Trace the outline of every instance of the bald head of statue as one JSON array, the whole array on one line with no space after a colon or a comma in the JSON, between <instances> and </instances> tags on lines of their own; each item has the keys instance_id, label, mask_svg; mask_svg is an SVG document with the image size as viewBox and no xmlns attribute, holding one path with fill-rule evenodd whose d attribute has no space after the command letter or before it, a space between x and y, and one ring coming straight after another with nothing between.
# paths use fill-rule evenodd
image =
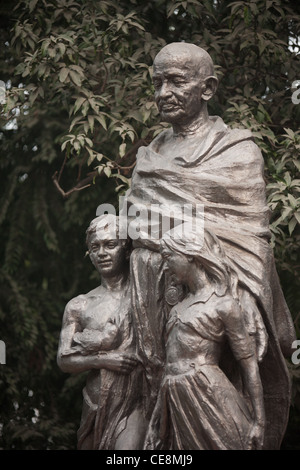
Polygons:
<instances>
[{"instance_id":1,"label":"bald head of statue","mask_svg":"<svg viewBox=\"0 0 300 470\"><path fill-rule=\"evenodd\" d=\"M193 44L181 42L168 44L159 52L155 58L153 66L153 82L155 90L155 98L158 108L163 120L177 126L185 126L202 116L207 118L207 102L214 94L217 88L218 81L214 73L214 64L209 54L203 49Z\"/></svg>"},{"instance_id":2,"label":"bald head of statue","mask_svg":"<svg viewBox=\"0 0 300 470\"><path fill-rule=\"evenodd\" d=\"M162 63L167 63L170 61L175 61L182 66L194 69L195 73L202 77L214 76L214 65L211 57L205 50L200 47L193 44L182 42L177 42L166 45L161 50L156 56L154 62L154 68L158 66Z\"/></svg>"}]
</instances>

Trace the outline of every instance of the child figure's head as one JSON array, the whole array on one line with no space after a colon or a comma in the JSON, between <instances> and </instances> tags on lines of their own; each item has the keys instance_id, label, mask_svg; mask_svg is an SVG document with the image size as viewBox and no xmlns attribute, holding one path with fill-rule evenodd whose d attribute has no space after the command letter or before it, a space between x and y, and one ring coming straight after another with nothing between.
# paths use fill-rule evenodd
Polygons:
<instances>
[{"instance_id":1,"label":"child figure's head","mask_svg":"<svg viewBox=\"0 0 300 470\"><path fill-rule=\"evenodd\" d=\"M111 277L123 272L127 272L130 253L130 245L128 239L119 239L119 218L111 214L104 214L92 220L86 232L86 241L90 258L93 264L102 277Z\"/></svg>"},{"instance_id":2,"label":"child figure's head","mask_svg":"<svg viewBox=\"0 0 300 470\"><path fill-rule=\"evenodd\" d=\"M228 289L235 292L237 282L235 273L231 267L229 261L219 240L215 234L211 231L204 229L203 233L197 232L191 224L185 223L174 228L163 235L160 244L160 251L168 269L173 273L180 282L184 284L187 279L191 274L191 262L200 270L204 270L209 281L214 284L215 293L220 296L224 295Z\"/></svg>"}]
</instances>

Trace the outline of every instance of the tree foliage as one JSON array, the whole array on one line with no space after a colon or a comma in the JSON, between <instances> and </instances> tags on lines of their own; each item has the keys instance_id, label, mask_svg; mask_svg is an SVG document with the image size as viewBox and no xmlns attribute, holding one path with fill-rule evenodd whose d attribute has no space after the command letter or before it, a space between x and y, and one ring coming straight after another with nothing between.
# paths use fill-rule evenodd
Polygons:
<instances>
[{"instance_id":1,"label":"tree foliage","mask_svg":"<svg viewBox=\"0 0 300 470\"><path fill-rule=\"evenodd\" d=\"M198 1L92 0L16 0L0 7L0 19L2 80L6 83L6 95L2 108L0 137L2 150L0 161L2 184L0 212L1 235L0 294L0 339L6 342L7 364L0 366L0 392L2 407L0 435L3 449L44 449L75 448L81 407L81 391L85 377L63 375L56 366L56 351L64 305L75 295L88 291L99 282L85 254L85 230L101 202L112 202L117 205L117 198L129 186L138 146L147 144L167 125L160 122L153 98L151 67L154 57L164 44L174 41L188 41L205 48L214 60L219 83L218 93L210 103L210 114L221 115L229 126L250 128L263 153L271 219L272 243L283 288L299 335L300 243L300 168L299 159L300 137L299 126L300 106L292 100L294 83L300 79L299 66L300 9L297 1L269 0L245 1L209 0ZM294 403L291 428L299 423L299 370L291 364L291 373L294 378ZM287 434L285 447L294 445Z\"/></svg>"}]
</instances>

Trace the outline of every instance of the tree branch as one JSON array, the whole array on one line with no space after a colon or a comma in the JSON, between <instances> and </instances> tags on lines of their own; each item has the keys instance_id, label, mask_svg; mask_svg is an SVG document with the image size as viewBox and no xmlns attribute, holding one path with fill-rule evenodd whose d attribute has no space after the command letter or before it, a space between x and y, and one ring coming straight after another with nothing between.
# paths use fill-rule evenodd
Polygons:
<instances>
[{"instance_id":1,"label":"tree branch","mask_svg":"<svg viewBox=\"0 0 300 470\"><path fill-rule=\"evenodd\" d=\"M66 163L66 158L65 156L60 172L56 171L52 177L53 182L59 192L64 198L68 198L72 193L76 191L80 191L87 188L91 186L93 179L98 176L98 171L96 170L88 174L88 176L82 180L78 182L76 186L67 191L64 191L60 184L60 180ZM141 145L146 145L147 141L144 139L139 139L133 146L124 156L121 160L120 156L117 160L119 161L110 161L113 167L121 171L127 172L133 169L136 163L136 160L128 166L123 166L118 163L123 161L127 159L131 155L136 152ZM80 168L79 175L80 175L81 170Z\"/></svg>"},{"instance_id":2,"label":"tree branch","mask_svg":"<svg viewBox=\"0 0 300 470\"><path fill-rule=\"evenodd\" d=\"M52 177L53 182L59 192L63 197L64 198L68 198L72 193L76 191L80 191L87 188L91 186L91 183L93 179L97 176L98 172L96 171L90 173L88 177L79 182L77 185L66 192L63 189L60 185L58 177L58 172L56 171Z\"/></svg>"}]
</instances>

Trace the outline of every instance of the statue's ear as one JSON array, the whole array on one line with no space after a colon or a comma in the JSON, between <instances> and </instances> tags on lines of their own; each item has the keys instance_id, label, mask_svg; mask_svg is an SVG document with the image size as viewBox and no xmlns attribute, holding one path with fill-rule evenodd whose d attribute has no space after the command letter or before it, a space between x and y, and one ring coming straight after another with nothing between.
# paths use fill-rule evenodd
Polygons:
<instances>
[{"instance_id":1,"label":"statue's ear","mask_svg":"<svg viewBox=\"0 0 300 470\"><path fill-rule=\"evenodd\" d=\"M206 101L207 101L212 98L216 91L218 86L218 81L217 77L213 76L209 76L204 79L205 86L202 92L202 98Z\"/></svg>"}]
</instances>

